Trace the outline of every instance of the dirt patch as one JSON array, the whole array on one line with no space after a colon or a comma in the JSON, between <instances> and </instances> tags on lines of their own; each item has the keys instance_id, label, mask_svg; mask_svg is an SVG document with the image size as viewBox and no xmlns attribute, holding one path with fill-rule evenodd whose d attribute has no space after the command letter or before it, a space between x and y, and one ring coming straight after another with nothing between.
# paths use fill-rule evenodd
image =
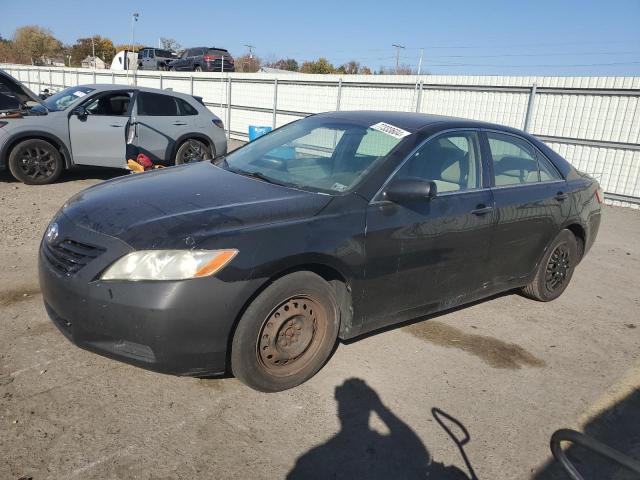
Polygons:
<instances>
[{"instance_id":1,"label":"dirt patch","mask_svg":"<svg viewBox=\"0 0 640 480\"><path fill-rule=\"evenodd\" d=\"M4 291L0 291L0 307L5 307L19 302L31 300L35 296L41 293L38 287L33 286L31 287L22 287Z\"/></svg>"},{"instance_id":2,"label":"dirt patch","mask_svg":"<svg viewBox=\"0 0 640 480\"><path fill-rule=\"evenodd\" d=\"M451 348L457 348L481 358L486 363L495 368L510 369L518 369L523 366L540 367L545 366L545 362L530 353L517 344L509 343L492 337L467 333L446 324L436 321L425 321L405 327L404 330L421 339L440 346Z\"/></svg>"}]
</instances>

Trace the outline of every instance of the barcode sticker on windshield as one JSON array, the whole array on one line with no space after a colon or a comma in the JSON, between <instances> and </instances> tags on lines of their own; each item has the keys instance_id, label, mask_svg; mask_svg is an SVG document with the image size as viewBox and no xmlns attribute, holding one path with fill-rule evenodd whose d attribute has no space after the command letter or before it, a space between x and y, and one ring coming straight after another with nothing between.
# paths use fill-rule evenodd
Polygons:
<instances>
[{"instance_id":1,"label":"barcode sticker on windshield","mask_svg":"<svg viewBox=\"0 0 640 480\"><path fill-rule=\"evenodd\" d=\"M409 135L411 133L402 129L386 123L384 122L380 122L370 127L371 128L380 131L398 139L401 139Z\"/></svg>"}]
</instances>

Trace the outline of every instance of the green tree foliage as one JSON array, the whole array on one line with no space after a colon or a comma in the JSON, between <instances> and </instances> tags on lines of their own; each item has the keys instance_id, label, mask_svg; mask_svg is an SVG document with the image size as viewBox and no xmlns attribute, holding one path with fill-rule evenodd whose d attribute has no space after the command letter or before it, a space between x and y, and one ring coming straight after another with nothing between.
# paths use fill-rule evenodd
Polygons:
<instances>
[{"instance_id":1,"label":"green tree foliage","mask_svg":"<svg viewBox=\"0 0 640 480\"><path fill-rule=\"evenodd\" d=\"M73 66L79 66L82 60L93 54L93 49L95 45L95 55L105 61L106 65L110 65L113 58L115 56L116 50L112 41L99 35L95 35L92 37L78 39L75 44L71 47L71 62Z\"/></svg>"},{"instance_id":2,"label":"green tree foliage","mask_svg":"<svg viewBox=\"0 0 640 480\"><path fill-rule=\"evenodd\" d=\"M304 62L300 68L300 72L304 73L323 74L327 74L334 73L336 69L334 67L327 59L322 57L315 61L308 61Z\"/></svg>"},{"instance_id":3,"label":"green tree foliage","mask_svg":"<svg viewBox=\"0 0 640 480\"><path fill-rule=\"evenodd\" d=\"M14 33L12 45L17 61L24 63L34 63L38 60L44 57L50 57L61 54L62 49L62 44L58 39L54 37L51 31L42 27L35 25L29 25L18 28Z\"/></svg>"},{"instance_id":4,"label":"green tree foliage","mask_svg":"<svg viewBox=\"0 0 640 480\"><path fill-rule=\"evenodd\" d=\"M283 70L292 71L298 71L299 67L298 62L294 59L291 58L287 59L281 59L271 63L267 65L268 67L275 68Z\"/></svg>"}]
</instances>

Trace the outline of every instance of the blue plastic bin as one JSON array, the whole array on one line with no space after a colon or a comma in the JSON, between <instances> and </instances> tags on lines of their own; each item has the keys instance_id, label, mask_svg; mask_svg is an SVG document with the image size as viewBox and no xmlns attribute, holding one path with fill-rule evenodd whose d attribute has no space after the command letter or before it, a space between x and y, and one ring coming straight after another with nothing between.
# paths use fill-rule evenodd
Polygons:
<instances>
[{"instance_id":1,"label":"blue plastic bin","mask_svg":"<svg viewBox=\"0 0 640 480\"><path fill-rule=\"evenodd\" d=\"M257 126L251 125L248 127L249 141L252 141L259 137L264 135L272 131L272 127L266 126Z\"/></svg>"}]
</instances>

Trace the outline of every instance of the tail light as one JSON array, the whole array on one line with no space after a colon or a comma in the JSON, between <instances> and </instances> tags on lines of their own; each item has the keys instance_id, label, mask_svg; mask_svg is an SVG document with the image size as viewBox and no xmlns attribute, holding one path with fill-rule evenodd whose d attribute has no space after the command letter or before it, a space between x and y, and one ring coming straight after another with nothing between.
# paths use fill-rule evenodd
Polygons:
<instances>
[{"instance_id":1,"label":"tail light","mask_svg":"<svg viewBox=\"0 0 640 480\"><path fill-rule=\"evenodd\" d=\"M600 188L599 184L595 194L597 200L599 204L602 204L604 201L604 193L601 187Z\"/></svg>"},{"instance_id":2,"label":"tail light","mask_svg":"<svg viewBox=\"0 0 640 480\"><path fill-rule=\"evenodd\" d=\"M224 130L224 126L223 122L219 118L215 118L214 120L213 118L213 122L215 126Z\"/></svg>"},{"instance_id":3,"label":"tail light","mask_svg":"<svg viewBox=\"0 0 640 480\"><path fill-rule=\"evenodd\" d=\"M204 61L209 62L213 61L217 59L217 57L209 55L204 55L203 58Z\"/></svg>"}]
</instances>

